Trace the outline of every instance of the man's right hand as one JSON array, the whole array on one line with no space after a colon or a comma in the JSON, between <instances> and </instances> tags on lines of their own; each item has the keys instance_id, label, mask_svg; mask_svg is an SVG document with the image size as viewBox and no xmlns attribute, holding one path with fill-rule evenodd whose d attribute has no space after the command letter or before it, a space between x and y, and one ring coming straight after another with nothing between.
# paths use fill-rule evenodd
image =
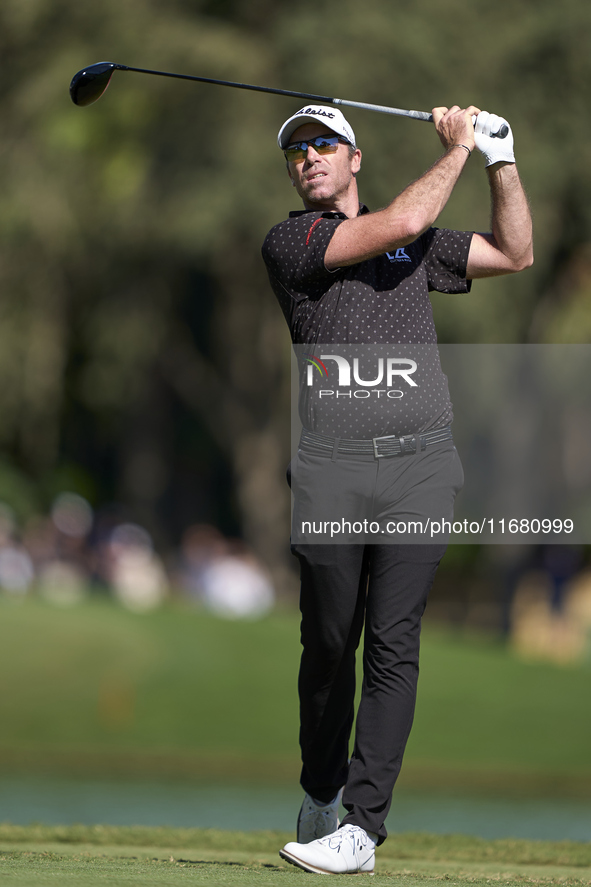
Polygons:
<instances>
[{"instance_id":1,"label":"man's right hand","mask_svg":"<svg viewBox=\"0 0 591 887\"><path fill-rule=\"evenodd\" d=\"M437 107L432 110L432 116L435 127L443 146L447 149L454 145L460 144L472 151L475 146L474 127L471 117L479 115L480 109L473 106L463 109L455 105L450 108L444 107Z\"/></svg>"},{"instance_id":2,"label":"man's right hand","mask_svg":"<svg viewBox=\"0 0 591 887\"><path fill-rule=\"evenodd\" d=\"M330 270L358 263L411 243L433 225L447 202L467 160L467 151L471 152L476 144L472 116L479 115L479 109L472 105L462 110L457 105L450 108L440 107L432 110L433 120L440 138L446 149L450 149L454 145L463 145L466 150L448 150L421 176L404 189L385 209L348 218L336 228L325 254L325 267Z\"/></svg>"}]
</instances>

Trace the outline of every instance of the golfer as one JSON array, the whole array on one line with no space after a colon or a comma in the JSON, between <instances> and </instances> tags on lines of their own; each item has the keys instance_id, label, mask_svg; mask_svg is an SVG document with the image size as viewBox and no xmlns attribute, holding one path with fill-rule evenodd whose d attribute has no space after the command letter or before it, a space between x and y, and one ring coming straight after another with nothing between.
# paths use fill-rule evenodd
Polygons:
<instances>
[{"instance_id":1,"label":"golfer","mask_svg":"<svg viewBox=\"0 0 591 887\"><path fill-rule=\"evenodd\" d=\"M262 249L271 283L297 345L431 345L437 341L428 292L469 293L472 279L519 272L532 264L532 227L527 201L515 165L512 131L505 120L474 107L433 108L433 123L445 150L434 165L383 209L371 213L359 200L357 181L362 157L349 122L333 107L307 106L288 119L279 130L278 142L285 155L289 178L305 207L269 231ZM358 544L292 543L301 568L302 655L299 679L303 801L298 820L297 839L279 851L285 860L311 873L373 872L376 846L386 839L385 822L413 719L418 673L420 622L445 544L374 544L365 539ZM358 434L354 412L349 415L354 433L333 433L305 425L294 466L296 510L302 478L329 478L324 488L342 489L363 463L363 478L371 477L373 499L395 489L405 512L415 513L435 487L442 505L449 509L462 482L461 466L451 436L447 388L443 386L437 396L425 396L416 414L416 427L410 427L410 411L399 428L394 407L390 424ZM475 147L484 157L491 190L492 220L490 233L449 231L433 227ZM352 754L349 760L349 741L354 717L355 655L365 620L364 675ZM337 817L341 799L347 813L341 825ZM495 137L504 123L509 130L505 138Z\"/></svg>"}]
</instances>

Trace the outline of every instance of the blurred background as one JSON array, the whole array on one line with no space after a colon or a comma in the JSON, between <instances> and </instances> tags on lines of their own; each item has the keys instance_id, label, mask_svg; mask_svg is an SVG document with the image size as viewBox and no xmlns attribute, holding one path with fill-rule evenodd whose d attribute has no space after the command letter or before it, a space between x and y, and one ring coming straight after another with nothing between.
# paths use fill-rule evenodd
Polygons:
<instances>
[{"instance_id":1,"label":"blurred background","mask_svg":"<svg viewBox=\"0 0 591 887\"><path fill-rule=\"evenodd\" d=\"M588 162L591 9L579 0L489 4L424 0L279 4L264 0L107 0L95 5L62 0L4 0L0 9L0 681L0 820L115 821L127 798L139 798L126 817L139 823L149 809L160 824L185 814L181 824L229 824L227 808L215 823L211 797L236 799L239 785L290 786L288 829L299 802L295 677L298 655L297 576L289 550L289 334L268 284L259 250L267 230L296 206L275 139L280 123L302 105L298 100L117 72L105 97L91 108L74 107L67 90L75 71L102 60L411 108L473 103L509 118L536 225L536 264L519 276L477 283L470 297L432 295L441 343L587 343L591 336L591 169ZM421 796L447 830L469 830L468 796L495 802L500 824L534 822L542 809L552 837L591 835L588 802L591 797L591 578L588 547L455 546L446 555L429 605L419 707L400 790L406 814ZM386 203L439 156L439 141L427 124L350 110L349 116L364 154L360 196L373 209ZM481 159L473 156L439 224L478 231L488 229L488 192ZM250 787L239 827L256 824ZM206 801L177 793L215 785ZM561 816L584 831L556 835ZM451 816L459 796L466 823ZM436 828L419 813L418 827Z\"/></svg>"}]
</instances>

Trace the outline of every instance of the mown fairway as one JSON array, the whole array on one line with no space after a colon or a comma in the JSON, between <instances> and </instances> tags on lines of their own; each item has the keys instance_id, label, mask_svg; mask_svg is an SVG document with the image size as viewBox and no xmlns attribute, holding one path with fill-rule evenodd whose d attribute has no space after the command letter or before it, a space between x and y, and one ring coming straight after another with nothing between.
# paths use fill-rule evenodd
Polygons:
<instances>
[{"instance_id":1,"label":"mown fairway","mask_svg":"<svg viewBox=\"0 0 591 887\"><path fill-rule=\"evenodd\" d=\"M3 705L0 732L0 767L6 772L16 768L92 776L126 774L241 779L296 781L298 773L296 677L299 653L299 617L294 611L277 612L261 622L227 622L178 603L147 615L132 615L107 600L92 600L64 611L31 599L19 604L0 599L0 697ZM440 781L456 787L531 790L591 797L591 669L524 663L487 638L455 638L428 629L424 633L417 713L401 779L434 786Z\"/></svg>"},{"instance_id":2,"label":"mown fairway","mask_svg":"<svg viewBox=\"0 0 591 887\"><path fill-rule=\"evenodd\" d=\"M19 828L3 825L0 829L0 883L17 887L60 884L93 887L97 885L183 885L283 885L311 883L314 877L284 863L277 855L277 849L292 836L276 832L237 833L205 830L85 828ZM506 885L540 884L575 885L591 883L591 844L514 841L484 841L473 838L405 834L391 837L378 852L375 876L356 876L355 885L421 885L442 880L451 885L480 885L499 881Z\"/></svg>"}]
</instances>

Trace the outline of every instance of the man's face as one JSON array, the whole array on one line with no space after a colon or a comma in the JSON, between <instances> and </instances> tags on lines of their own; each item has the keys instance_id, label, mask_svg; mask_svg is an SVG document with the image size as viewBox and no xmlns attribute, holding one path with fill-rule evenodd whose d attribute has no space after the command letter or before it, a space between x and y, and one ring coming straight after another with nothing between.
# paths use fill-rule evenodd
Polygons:
<instances>
[{"instance_id":1,"label":"man's face","mask_svg":"<svg viewBox=\"0 0 591 887\"><path fill-rule=\"evenodd\" d=\"M312 146L308 146L306 158L299 162L288 162L288 173L299 195L307 208L333 208L351 193L356 193L355 175L360 167L361 153L358 148L351 156L348 144L339 143L336 153L319 155ZM334 132L321 123L310 122L303 125L293 132L289 144L325 135L334 136Z\"/></svg>"}]
</instances>

